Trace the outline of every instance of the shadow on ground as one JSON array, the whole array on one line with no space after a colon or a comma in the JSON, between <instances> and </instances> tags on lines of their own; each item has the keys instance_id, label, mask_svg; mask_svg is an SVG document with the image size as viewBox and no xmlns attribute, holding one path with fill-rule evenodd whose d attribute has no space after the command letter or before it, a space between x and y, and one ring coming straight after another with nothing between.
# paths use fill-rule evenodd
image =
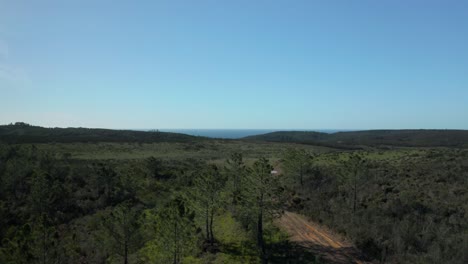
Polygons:
<instances>
[{"instance_id":1,"label":"shadow on ground","mask_svg":"<svg viewBox=\"0 0 468 264\"><path fill-rule=\"evenodd\" d=\"M296 243L288 241L283 242L271 245L269 250L270 254L269 259L269 263L278 264L282 264L311 263L323 263L325 262L320 262L320 258L309 251L304 247Z\"/></svg>"},{"instance_id":2,"label":"shadow on ground","mask_svg":"<svg viewBox=\"0 0 468 264\"><path fill-rule=\"evenodd\" d=\"M287 264L311 263L316 264L322 263L333 264L367 263L364 257L356 253L355 249L343 247L338 250L335 248L313 244L304 245L289 241L285 241L277 244L271 245L270 250L269 263L280 264L286 263Z\"/></svg>"}]
</instances>

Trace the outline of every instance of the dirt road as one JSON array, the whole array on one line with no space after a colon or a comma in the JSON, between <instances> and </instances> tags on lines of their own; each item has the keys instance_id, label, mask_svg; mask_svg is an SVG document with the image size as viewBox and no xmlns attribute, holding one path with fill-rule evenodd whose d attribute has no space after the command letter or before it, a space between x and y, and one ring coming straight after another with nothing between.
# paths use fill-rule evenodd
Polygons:
<instances>
[{"instance_id":1,"label":"dirt road","mask_svg":"<svg viewBox=\"0 0 468 264\"><path fill-rule=\"evenodd\" d=\"M350 244L331 232L322 227L308 221L303 216L290 212L286 212L278 221L277 224L292 237L289 238L293 242L298 244L314 254L319 256L324 260L330 263L342 264L347 263L371 263L363 260L362 256L358 250Z\"/></svg>"}]
</instances>

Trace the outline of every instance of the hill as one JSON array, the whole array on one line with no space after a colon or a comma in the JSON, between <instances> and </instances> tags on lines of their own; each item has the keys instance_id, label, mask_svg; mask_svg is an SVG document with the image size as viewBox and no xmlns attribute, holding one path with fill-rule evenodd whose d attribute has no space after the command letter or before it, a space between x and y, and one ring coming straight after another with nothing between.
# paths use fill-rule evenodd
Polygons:
<instances>
[{"instance_id":1,"label":"hill","mask_svg":"<svg viewBox=\"0 0 468 264\"><path fill-rule=\"evenodd\" d=\"M464 148L468 147L468 130L369 130L365 131L340 132L329 134L325 133L302 131L279 131L260 135L245 137L244 140L249 140L273 142L290 142L308 144L324 145L334 147L349 147L370 146L374 147L385 146L412 147L460 147Z\"/></svg>"},{"instance_id":2,"label":"hill","mask_svg":"<svg viewBox=\"0 0 468 264\"><path fill-rule=\"evenodd\" d=\"M150 132L141 131L125 130L100 129L82 128L47 128L38 126L34 126L24 123L19 122L14 124L0 126L0 142L13 143L45 143L56 142L60 143L79 142L139 142L143 143L158 142L189 142L206 140L207 138L191 136L184 134L165 132L154 131Z\"/></svg>"}]
</instances>

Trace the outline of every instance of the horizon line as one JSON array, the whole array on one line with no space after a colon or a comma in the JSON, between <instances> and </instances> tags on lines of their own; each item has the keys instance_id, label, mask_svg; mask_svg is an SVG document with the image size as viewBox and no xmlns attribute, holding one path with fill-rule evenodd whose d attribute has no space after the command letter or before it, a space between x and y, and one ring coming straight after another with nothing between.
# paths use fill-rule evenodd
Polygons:
<instances>
[{"instance_id":1,"label":"horizon line","mask_svg":"<svg viewBox=\"0 0 468 264\"><path fill-rule=\"evenodd\" d=\"M153 130L258 130L281 131L320 131L327 131L348 132L355 131L390 130L461 130L466 131L468 128L465 129L461 128L360 128L356 129L334 128L120 128L98 127L74 126L48 126L32 124L24 122L12 122L4 124L0 124L2 126L14 125L17 123L23 123L26 125L47 128L60 128L64 129L69 128L75 128L98 129L121 130L148 131Z\"/></svg>"}]
</instances>

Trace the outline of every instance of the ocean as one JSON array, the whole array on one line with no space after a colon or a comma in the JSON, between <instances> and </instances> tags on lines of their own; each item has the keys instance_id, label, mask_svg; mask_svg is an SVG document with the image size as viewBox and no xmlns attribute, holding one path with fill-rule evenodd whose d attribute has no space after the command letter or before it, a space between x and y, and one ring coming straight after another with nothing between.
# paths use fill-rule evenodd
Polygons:
<instances>
[{"instance_id":1,"label":"ocean","mask_svg":"<svg viewBox=\"0 0 468 264\"><path fill-rule=\"evenodd\" d=\"M278 131L312 131L328 133L333 133L343 131L349 131L347 130L320 129L318 130L296 129L292 130L288 129L156 129L162 132L170 132L186 134L190 135L208 137L213 138L217 138L236 139L245 137L249 136L263 134Z\"/></svg>"}]
</instances>

